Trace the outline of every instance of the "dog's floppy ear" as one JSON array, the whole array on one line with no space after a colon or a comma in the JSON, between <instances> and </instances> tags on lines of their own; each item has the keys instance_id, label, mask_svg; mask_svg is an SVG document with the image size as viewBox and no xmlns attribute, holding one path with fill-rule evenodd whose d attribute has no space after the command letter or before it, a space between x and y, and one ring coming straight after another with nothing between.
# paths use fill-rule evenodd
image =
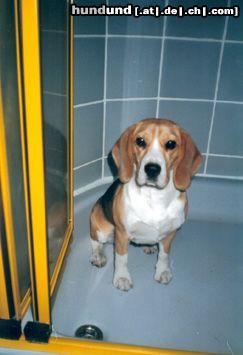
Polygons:
<instances>
[{"instance_id":1,"label":"dog's floppy ear","mask_svg":"<svg viewBox=\"0 0 243 355\"><path fill-rule=\"evenodd\" d=\"M125 183L129 181L132 177L133 175L134 166L133 147L132 132L134 127L132 126L131 126L124 132L115 144L112 150L112 155L116 165L118 169L118 174L121 181L121 182Z\"/></svg>"},{"instance_id":2,"label":"dog's floppy ear","mask_svg":"<svg viewBox=\"0 0 243 355\"><path fill-rule=\"evenodd\" d=\"M192 176L196 173L200 166L202 162L202 157L195 144L189 134L181 130L181 141L180 154L174 168L174 182L175 186L178 190L185 191L190 185Z\"/></svg>"}]
</instances>

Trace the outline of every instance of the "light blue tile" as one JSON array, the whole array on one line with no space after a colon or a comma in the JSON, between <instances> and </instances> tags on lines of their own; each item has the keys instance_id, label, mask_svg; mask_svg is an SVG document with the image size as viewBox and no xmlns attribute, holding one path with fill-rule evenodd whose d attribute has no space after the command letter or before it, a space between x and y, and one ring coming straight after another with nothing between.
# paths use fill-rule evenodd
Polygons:
<instances>
[{"instance_id":1,"label":"light blue tile","mask_svg":"<svg viewBox=\"0 0 243 355\"><path fill-rule=\"evenodd\" d=\"M238 40L242 41L243 39L243 27L242 14L240 14L240 17L235 18L229 17L229 19L227 33L226 39L231 40ZM242 11L242 7L241 6L240 11Z\"/></svg>"},{"instance_id":2,"label":"light blue tile","mask_svg":"<svg viewBox=\"0 0 243 355\"><path fill-rule=\"evenodd\" d=\"M218 66L220 46L220 43L186 41L166 40L165 45L164 59L161 86L161 96L168 97L196 98L213 99L215 90L217 70Z\"/></svg>"},{"instance_id":3,"label":"light blue tile","mask_svg":"<svg viewBox=\"0 0 243 355\"><path fill-rule=\"evenodd\" d=\"M180 101L172 101L160 100L159 115L162 118L168 118L174 121L188 132L196 143L199 149L202 153L206 151L209 131L211 119L212 115L213 103L207 102Z\"/></svg>"},{"instance_id":4,"label":"light blue tile","mask_svg":"<svg viewBox=\"0 0 243 355\"><path fill-rule=\"evenodd\" d=\"M236 44L226 43L224 49L223 59L222 63L218 94L218 99L224 100L237 101L243 101L243 44Z\"/></svg>"},{"instance_id":5,"label":"light blue tile","mask_svg":"<svg viewBox=\"0 0 243 355\"><path fill-rule=\"evenodd\" d=\"M80 34L105 34L105 16L74 16L74 33L75 35ZM99 6L102 4L106 3L106 1L94 0L77 0L79 1L74 1L75 4L81 6Z\"/></svg>"},{"instance_id":6,"label":"light blue tile","mask_svg":"<svg viewBox=\"0 0 243 355\"><path fill-rule=\"evenodd\" d=\"M74 45L74 104L79 104L87 102L95 101L103 99L104 79L104 48L105 40L102 38L75 38Z\"/></svg>"},{"instance_id":7,"label":"light blue tile","mask_svg":"<svg viewBox=\"0 0 243 355\"><path fill-rule=\"evenodd\" d=\"M216 16L204 18L199 16L186 16L182 18L177 16L168 16L167 20L166 29L166 35L170 36L183 37L210 38L221 39L223 34L225 20L225 16ZM174 7L183 6L185 9L190 8L194 8L194 6L200 7L205 5L209 9L212 7L227 6L227 0L219 0L215 1L207 0L197 0L196 2L193 0L187 0L183 1L175 0L169 0L169 5Z\"/></svg>"},{"instance_id":8,"label":"light blue tile","mask_svg":"<svg viewBox=\"0 0 243 355\"><path fill-rule=\"evenodd\" d=\"M102 160L95 162L88 165L75 170L74 173L74 188L75 190L86 185L91 183L101 178L102 166Z\"/></svg>"},{"instance_id":9,"label":"light blue tile","mask_svg":"<svg viewBox=\"0 0 243 355\"><path fill-rule=\"evenodd\" d=\"M208 160L207 171L208 174L214 174L224 176L243 177L243 159L237 158L218 157L210 156Z\"/></svg>"},{"instance_id":10,"label":"light blue tile","mask_svg":"<svg viewBox=\"0 0 243 355\"><path fill-rule=\"evenodd\" d=\"M225 223L229 223L232 225L242 224L243 218L243 201L242 197L243 193L243 181L216 178L196 177L188 191L189 207L189 219L193 219L202 221L211 221L220 222L217 226L221 225L224 230ZM231 236L232 239L233 234Z\"/></svg>"},{"instance_id":11,"label":"light blue tile","mask_svg":"<svg viewBox=\"0 0 243 355\"><path fill-rule=\"evenodd\" d=\"M50 30L62 31L66 31L67 29L67 21L69 14L69 9L68 2L65 0L42 0L39 2L40 8L40 25L41 29Z\"/></svg>"},{"instance_id":12,"label":"light blue tile","mask_svg":"<svg viewBox=\"0 0 243 355\"><path fill-rule=\"evenodd\" d=\"M104 165L104 176L107 177L113 176L115 179L118 175L118 171L114 161L110 152L108 156L105 160Z\"/></svg>"},{"instance_id":13,"label":"light blue tile","mask_svg":"<svg viewBox=\"0 0 243 355\"><path fill-rule=\"evenodd\" d=\"M62 134L60 130L49 122L44 121L43 129L44 141L45 166L46 176L46 193L47 209L51 208L51 207L56 200L66 199L66 190L67 178L66 180L67 173L68 145L67 141L66 134Z\"/></svg>"},{"instance_id":14,"label":"light blue tile","mask_svg":"<svg viewBox=\"0 0 243 355\"><path fill-rule=\"evenodd\" d=\"M112 175L110 167L109 168L108 158L105 158L104 163L104 176L107 177Z\"/></svg>"},{"instance_id":15,"label":"light blue tile","mask_svg":"<svg viewBox=\"0 0 243 355\"><path fill-rule=\"evenodd\" d=\"M106 111L106 130L105 151L107 155L114 145L114 144L121 134L127 127L140 120L144 118L155 117L156 111L156 100L147 101L125 101L111 102L107 102Z\"/></svg>"},{"instance_id":16,"label":"light blue tile","mask_svg":"<svg viewBox=\"0 0 243 355\"><path fill-rule=\"evenodd\" d=\"M74 167L77 167L83 164L97 159L102 156L102 148L103 126L103 104L97 104L84 107L76 108L74 111Z\"/></svg>"},{"instance_id":17,"label":"light blue tile","mask_svg":"<svg viewBox=\"0 0 243 355\"><path fill-rule=\"evenodd\" d=\"M204 173L205 163L205 157L206 156L202 155L202 162L200 167L199 168L199 169L196 174L203 174Z\"/></svg>"},{"instance_id":18,"label":"light blue tile","mask_svg":"<svg viewBox=\"0 0 243 355\"><path fill-rule=\"evenodd\" d=\"M226 154L239 155L243 156L243 105L235 104L231 104L217 103L215 112L215 116L212 134L211 140L210 153L221 154Z\"/></svg>"},{"instance_id":19,"label":"light blue tile","mask_svg":"<svg viewBox=\"0 0 243 355\"><path fill-rule=\"evenodd\" d=\"M41 62L42 78L42 82L43 90L56 93L63 94L67 93L67 79L66 75L67 71L67 36L65 33L49 32L40 31L41 56L42 60Z\"/></svg>"},{"instance_id":20,"label":"light blue tile","mask_svg":"<svg viewBox=\"0 0 243 355\"><path fill-rule=\"evenodd\" d=\"M157 97L158 83L158 77L160 58L161 40L159 39L110 38L108 42L108 54L107 77L107 98L117 98L140 97Z\"/></svg>"},{"instance_id":21,"label":"light blue tile","mask_svg":"<svg viewBox=\"0 0 243 355\"><path fill-rule=\"evenodd\" d=\"M142 16L138 18L131 16L110 16L108 22L108 33L111 34L139 35L149 35L158 36L162 35L163 31L163 17L157 18L150 16ZM141 8L152 6L151 0L139 0L132 4L138 6ZM116 6L120 5L125 6L124 1L120 0L110 0L108 5ZM160 1L160 6L163 7L164 5L164 1Z\"/></svg>"},{"instance_id":22,"label":"light blue tile","mask_svg":"<svg viewBox=\"0 0 243 355\"><path fill-rule=\"evenodd\" d=\"M67 149L68 144L67 131L67 98L64 96L59 96L47 94L43 94L43 113L44 123L43 127L45 143L44 145L45 153L45 164L47 171L47 189L50 188L51 193L47 194L51 196L51 203L53 203L52 199L53 197L52 192L53 184L57 190L62 191L67 171Z\"/></svg>"}]
</instances>

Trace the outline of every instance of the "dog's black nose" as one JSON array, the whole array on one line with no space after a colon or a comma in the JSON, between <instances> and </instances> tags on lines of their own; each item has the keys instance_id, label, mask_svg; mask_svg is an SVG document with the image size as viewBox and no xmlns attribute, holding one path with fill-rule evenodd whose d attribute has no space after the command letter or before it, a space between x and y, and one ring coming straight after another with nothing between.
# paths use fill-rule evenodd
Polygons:
<instances>
[{"instance_id":1,"label":"dog's black nose","mask_svg":"<svg viewBox=\"0 0 243 355\"><path fill-rule=\"evenodd\" d=\"M153 179L157 178L160 173L161 169L160 165L159 165L155 163L149 163L145 165L144 169L148 177L148 178Z\"/></svg>"}]
</instances>

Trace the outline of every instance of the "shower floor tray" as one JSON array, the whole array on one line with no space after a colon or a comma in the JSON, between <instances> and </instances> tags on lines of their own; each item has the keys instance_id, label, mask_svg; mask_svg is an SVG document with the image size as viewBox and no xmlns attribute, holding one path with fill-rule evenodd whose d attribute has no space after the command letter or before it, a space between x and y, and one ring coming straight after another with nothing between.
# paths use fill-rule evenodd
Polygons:
<instances>
[{"instance_id":1,"label":"shower floor tray","mask_svg":"<svg viewBox=\"0 0 243 355\"><path fill-rule=\"evenodd\" d=\"M243 225L213 221L189 219L179 231L172 245L171 255L172 281L167 285L158 284L154 279L157 254L146 255L141 247L129 246L129 267L134 286L128 293L115 289L112 283L113 271L113 244L105 245L105 253L107 257L107 265L100 269L90 265L89 215L91 207L97 198L105 190L103 186L93 191L75 197L75 226L74 235L52 311L54 332L68 336L73 336L77 328L85 324L97 325L103 332L105 341L164 348L239 354L243 354L243 304L242 300L243 282Z\"/></svg>"}]
</instances>

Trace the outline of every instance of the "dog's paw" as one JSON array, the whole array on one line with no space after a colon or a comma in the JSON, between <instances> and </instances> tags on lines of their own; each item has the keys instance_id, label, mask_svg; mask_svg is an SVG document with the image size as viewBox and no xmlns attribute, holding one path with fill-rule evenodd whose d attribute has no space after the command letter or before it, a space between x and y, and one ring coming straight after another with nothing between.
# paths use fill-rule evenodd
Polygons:
<instances>
[{"instance_id":1,"label":"dog's paw","mask_svg":"<svg viewBox=\"0 0 243 355\"><path fill-rule=\"evenodd\" d=\"M162 271L160 270L156 270L155 275L154 277L156 281L160 283L167 284L171 281L172 277L172 274L170 269L169 268L167 269Z\"/></svg>"},{"instance_id":2,"label":"dog's paw","mask_svg":"<svg viewBox=\"0 0 243 355\"><path fill-rule=\"evenodd\" d=\"M149 254L153 254L157 252L158 250L158 249L157 245L153 245L155 246L147 246L143 247L143 249L144 253Z\"/></svg>"},{"instance_id":3,"label":"dog's paw","mask_svg":"<svg viewBox=\"0 0 243 355\"><path fill-rule=\"evenodd\" d=\"M90 258L90 260L91 264L95 266L100 268L104 266L106 263L106 258L104 254L98 253L93 253Z\"/></svg>"},{"instance_id":4,"label":"dog's paw","mask_svg":"<svg viewBox=\"0 0 243 355\"><path fill-rule=\"evenodd\" d=\"M119 289L123 291L127 291L131 288L133 287L132 283L129 279L124 277L121 277L113 281L114 286Z\"/></svg>"},{"instance_id":5,"label":"dog's paw","mask_svg":"<svg viewBox=\"0 0 243 355\"><path fill-rule=\"evenodd\" d=\"M131 277L128 271L124 273L115 272L113 280L113 285L117 288L123 291L128 291L131 287L132 289L133 285L132 282Z\"/></svg>"}]
</instances>

